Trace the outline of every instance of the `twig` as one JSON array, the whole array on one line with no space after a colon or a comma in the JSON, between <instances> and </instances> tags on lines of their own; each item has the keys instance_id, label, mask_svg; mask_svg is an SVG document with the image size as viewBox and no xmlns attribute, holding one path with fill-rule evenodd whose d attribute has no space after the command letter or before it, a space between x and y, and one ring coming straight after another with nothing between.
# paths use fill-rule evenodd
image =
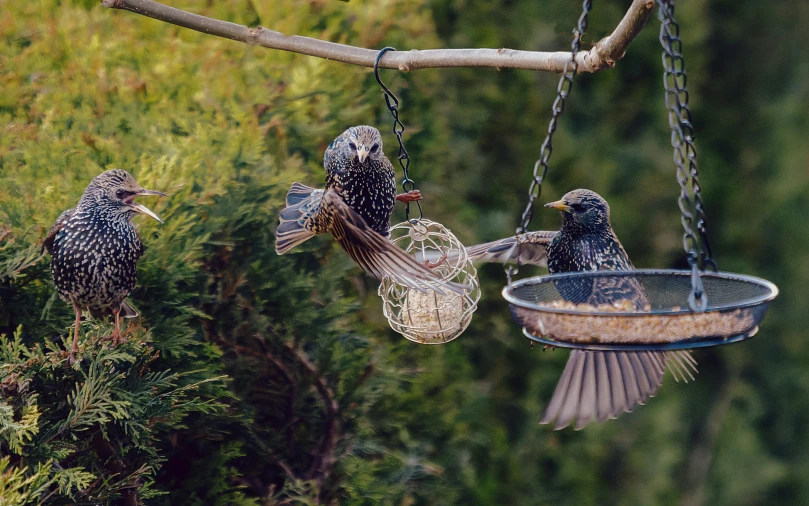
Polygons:
<instances>
[{"instance_id":1,"label":"twig","mask_svg":"<svg viewBox=\"0 0 809 506\"><path fill-rule=\"evenodd\" d=\"M150 0L101 0L102 6L128 11L201 32L249 44L288 51L361 66L373 67L378 51L294 35L287 35L260 26L253 28L184 11ZM565 51L545 52L482 48L478 49L441 49L415 50L386 53L380 62L379 67L407 71L428 68L467 67L515 68L561 73L570 57L570 53ZM625 15L612 34L598 42L588 51L582 51L577 55L578 71L592 73L611 68L625 53L628 46L650 19L654 0L634 0Z\"/></svg>"},{"instance_id":2,"label":"twig","mask_svg":"<svg viewBox=\"0 0 809 506\"><path fill-rule=\"evenodd\" d=\"M326 428L320 444L320 448L309 469L309 476L316 478L321 486L330 474L335 461L335 451L337 440L337 419L339 415L339 406L334 397L333 392L315 365L311 362L307 356L288 343L283 343L296 359L300 365L304 367L314 380L315 387L322 398L326 409Z\"/></svg>"},{"instance_id":3,"label":"twig","mask_svg":"<svg viewBox=\"0 0 809 506\"><path fill-rule=\"evenodd\" d=\"M108 440L106 440L100 431L97 431L90 440L91 445L99 459L103 462L103 465L115 474L119 479L125 477L127 471L127 467L125 461L116 455L116 451ZM123 506L137 506L141 504L139 492L140 483L136 480L131 486L121 487L121 499L120 504Z\"/></svg>"},{"instance_id":4,"label":"twig","mask_svg":"<svg viewBox=\"0 0 809 506\"><path fill-rule=\"evenodd\" d=\"M334 397L334 393L316 367L305 354L299 351L290 343L283 343L294 358L307 372L313 380L315 389L321 397L325 408L326 426L317 451L313 456L313 460L306 477L317 479L318 483L322 486L330 474L335 462L335 452L337 440L337 420L339 416L339 406ZM282 374L289 382L293 389L295 382L291 372L281 360L268 350L257 351L247 347L225 342L217 336L209 335L214 341L226 346L239 353L269 360ZM290 479L296 479L296 476L289 465L284 462L278 455L269 455L282 469Z\"/></svg>"}]
</instances>

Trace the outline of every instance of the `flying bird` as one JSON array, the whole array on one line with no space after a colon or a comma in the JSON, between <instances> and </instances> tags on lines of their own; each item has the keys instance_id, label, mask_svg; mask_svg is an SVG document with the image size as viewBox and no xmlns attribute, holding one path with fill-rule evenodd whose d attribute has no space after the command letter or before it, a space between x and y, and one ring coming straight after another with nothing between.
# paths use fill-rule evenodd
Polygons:
<instances>
[{"instance_id":1,"label":"flying bird","mask_svg":"<svg viewBox=\"0 0 809 506\"><path fill-rule=\"evenodd\" d=\"M691 370L696 371L696 362L687 351L661 352L609 352L573 350L552 397L541 419L541 423L555 422L555 429L564 428L576 419L575 429L579 430L594 419L600 422L632 410L635 406L643 404L655 393L662 383L665 365L669 367L676 379L692 377ZM629 271L635 269L611 226L609 205L601 196L590 190L578 189L568 193L559 201L549 203L545 206L561 211L564 223L559 231L535 231L471 247L466 250L472 261L500 262L515 261L525 265L547 266L550 273L577 272L606 270ZM647 304L646 294L641 284L633 277L610 277L557 281L556 287L564 299L571 302L595 305L620 303L627 304L637 310L643 310Z\"/></svg>"},{"instance_id":2,"label":"flying bird","mask_svg":"<svg viewBox=\"0 0 809 506\"><path fill-rule=\"evenodd\" d=\"M51 273L60 298L73 306L76 318L73 340L69 355L70 362L75 361L82 310L87 310L94 316L112 313L115 318L115 329L112 335L114 345L121 341L120 317L134 317L138 315L125 300L136 285L136 265L143 252L143 246L131 221L135 213L145 214L162 223L159 217L148 208L134 201L135 197L148 195L167 196L159 191L143 189L127 171L113 168L95 177L86 188L77 206L62 213L49 231L42 247L52 255Z\"/></svg>"},{"instance_id":3,"label":"flying bird","mask_svg":"<svg viewBox=\"0 0 809 506\"><path fill-rule=\"evenodd\" d=\"M377 129L369 126L355 126L346 130L331 143L324 154L324 167L326 171L325 189L312 188L296 182L286 195L286 207L280 212L280 223L276 231L276 253L283 254L317 234L330 233L351 258L367 272L379 278L388 277L401 284L420 291L449 289L461 293L465 287L456 283L445 282L429 268L430 262L421 263L390 242L390 218L396 201L409 202L422 199L418 191L397 195L394 168L383 152L381 135Z\"/></svg>"}]
</instances>

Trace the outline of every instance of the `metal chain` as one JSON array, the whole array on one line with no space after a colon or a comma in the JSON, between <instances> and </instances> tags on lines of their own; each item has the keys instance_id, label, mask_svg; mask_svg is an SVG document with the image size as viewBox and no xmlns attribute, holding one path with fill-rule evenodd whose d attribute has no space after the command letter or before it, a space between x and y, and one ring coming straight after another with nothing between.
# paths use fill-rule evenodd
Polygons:
<instances>
[{"instance_id":1,"label":"metal chain","mask_svg":"<svg viewBox=\"0 0 809 506\"><path fill-rule=\"evenodd\" d=\"M694 129L688 104L689 97L685 64L682 54L682 43L679 36L679 27L674 18L674 0L657 0L661 25L659 38L663 49L662 59L664 68L665 104L668 111L669 124L672 131L671 144L674 149L673 157L681 192L678 202L681 213L681 222L684 230L683 245L692 273L692 292L689 298L689 305L693 311L705 311L707 304L699 271L708 268L717 271L717 266L712 257L707 232L707 222L701 195L701 187L699 183L695 148L693 143Z\"/></svg>"},{"instance_id":2,"label":"metal chain","mask_svg":"<svg viewBox=\"0 0 809 506\"><path fill-rule=\"evenodd\" d=\"M396 136L399 144L398 159L404 174L402 182L402 188L405 193L415 190L415 181L409 178L408 169L409 169L410 159L404 145L403 139L404 125L399 119L398 107L399 105L399 100L380 79L378 66L381 58L387 51L397 51L392 47L386 47L379 51L374 64L374 75L383 92L387 107L393 116L393 132ZM406 202L406 219L412 223L423 219L423 213L420 201L416 201L419 212L419 217L415 220L410 220L410 202Z\"/></svg>"},{"instance_id":3,"label":"metal chain","mask_svg":"<svg viewBox=\"0 0 809 506\"><path fill-rule=\"evenodd\" d=\"M576 54L581 50L581 39L587 27L589 13L592 7L592 0L584 0L582 4L582 13L579 18L571 46L571 58L566 64L557 88L557 95L552 106L552 117L549 123L547 134L540 150L540 155L533 168L533 175L528 194L528 203L522 214L521 224L516 231L517 235L525 233L533 217L535 202L541 194L541 188L549 168L548 163L553 150L552 137L557 128L557 123L565 108L565 102L572 89L574 78L577 72ZM508 282L511 285L512 276L519 272L519 261L517 267L507 266L506 271ZM520 258L518 253L515 258Z\"/></svg>"}]
</instances>

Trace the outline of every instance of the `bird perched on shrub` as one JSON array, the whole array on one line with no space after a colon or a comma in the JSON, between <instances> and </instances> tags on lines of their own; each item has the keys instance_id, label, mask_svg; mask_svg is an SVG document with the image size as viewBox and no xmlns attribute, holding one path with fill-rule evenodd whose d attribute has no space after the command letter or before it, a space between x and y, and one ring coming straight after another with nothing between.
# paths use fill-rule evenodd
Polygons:
<instances>
[{"instance_id":1,"label":"bird perched on shrub","mask_svg":"<svg viewBox=\"0 0 809 506\"><path fill-rule=\"evenodd\" d=\"M555 429L563 428L576 419L576 428L580 429L595 418L599 422L609 418L615 418L623 411L630 411L653 395L661 385L665 366L670 359L676 361L681 371L695 370L696 361L685 351L665 352L609 352L573 350L551 400L542 417L541 423L556 422ZM560 200L545 205L562 212L563 224L559 232L541 231L531 232L468 248L467 252L472 260L494 262L518 261L522 263L548 267L550 273L608 270L628 271L635 269L611 226L609 206L603 198L593 191L580 189L568 193ZM606 278L557 281L556 287L564 299L571 302L595 305L620 302L629 304L637 310L643 310L647 303L642 285L633 277Z\"/></svg>"},{"instance_id":2,"label":"bird perched on shrub","mask_svg":"<svg viewBox=\"0 0 809 506\"><path fill-rule=\"evenodd\" d=\"M294 182L286 197L286 207L280 212L280 223L276 231L276 252L283 254L317 234L330 233L355 262L365 270L380 279L387 277L403 285L422 291L436 286L462 292L463 286L443 281L425 265L420 263L390 242L390 218L396 201L409 202L422 199L418 191L397 195L394 168L382 151L382 139L378 129L368 126L355 126L346 130L331 143L324 154L326 177L325 189L316 189Z\"/></svg>"},{"instance_id":3,"label":"bird perched on shrub","mask_svg":"<svg viewBox=\"0 0 809 506\"><path fill-rule=\"evenodd\" d=\"M135 197L149 195L166 196L161 192L143 189L128 172L115 168L96 176L86 188L77 206L62 213L50 230L42 246L52 255L51 273L60 298L72 305L76 316L74 336L69 355L71 364L75 358L82 311L89 310L93 316L112 313L115 319L115 329L112 335L113 345L121 341L120 317L134 317L138 314L124 301L136 285L136 265L144 249L131 220L135 213L145 214L162 223L159 217L146 207L133 201Z\"/></svg>"}]
</instances>

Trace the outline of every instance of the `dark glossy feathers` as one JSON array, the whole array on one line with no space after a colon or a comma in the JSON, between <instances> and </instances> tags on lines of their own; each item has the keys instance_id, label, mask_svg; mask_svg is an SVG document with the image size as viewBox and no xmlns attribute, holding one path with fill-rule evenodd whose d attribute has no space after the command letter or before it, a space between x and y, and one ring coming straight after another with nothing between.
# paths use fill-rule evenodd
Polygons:
<instances>
[{"instance_id":1,"label":"dark glossy feathers","mask_svg":"<svg viewBox=\"0 0 809 506\"><path fill-rule=\"evenodd\" d=\"M42 245L51 255L51 273L60 298L78 308L90 310L91 314L99 315L121 310L121 315L130 317L138 315L124 300L135 287L137 263L143 252L143 246L131 221L134 211L131 202L132 196L142 189L126 171L114 169L100 174L89 184L77 206L62 213L56 221Z\"/></svg>"},{"instance_id":2,"label":"dark glossy feathers","mask_svg":"<svg viewBox=\"0 0 809 506\"><path fill-rule=\"evenodd\" d=\"M692 379L697 365L689 352L600 352L573 350L551 399L541 419L541 423L555 423L555 429L562 429L575 421L575 429L580 429L590 422L614 418L644 403L655 393L662 383L665 367L669 368L677 381ZM519 255L520 264L546 265L551 273L609 270L633 270L633 265L610 225L608 204L597 193L587 190L573 190L557 202L547 205L562 210L563 224L558 232L538 231L467 248L472 259L490 262L515 261ZM648 301L641 284L633 277L607 277L594 279L556 280L556 288L564 299L571 302L595 305L629 301L636 310L643 310Z\"/></svg>"},{"instance_id":3,"label":"dark glossy feathers","mask_svg":"<svg viewBox=\"0 0 809 506\"><path fill-rule=\"evenodd\" d=\"M385 237L375 231L332 190L317 190L296 183L293 189L298 193L307 187L311 197L300 200L281 212L281 222L276 233L277 237L276 248L280 255L317 233L330 233L354 261L367 272L379 278L387 276L400 284L422 291L430 289L429 281L454 291L462 292L466 287L453 283L442 282L438 276L393 244Z\"/></svg>"},{"instance_id":4,"label":"dark glossy feathers","mask_svg":"<svg viewBox=\"0 0 809 506\"><path fill-rule=\"evenodd\" d=\"M396 199L395 173L388 159L383 155L381 136L373 127L360 126L350 128L334 140L324 154L324 166L326 170L326 189L316 189L297 183L293 184L286 197L286 207L280 212L280 222L276 232L276 252L281 255L317 234L330 233L351 258L367 272L380 279L388 277L400 284L422 291L447 289L459 292L469 288L453 283L440 282L440 277L390 242L390 219Z\"/></svg>"}]
</instances>

